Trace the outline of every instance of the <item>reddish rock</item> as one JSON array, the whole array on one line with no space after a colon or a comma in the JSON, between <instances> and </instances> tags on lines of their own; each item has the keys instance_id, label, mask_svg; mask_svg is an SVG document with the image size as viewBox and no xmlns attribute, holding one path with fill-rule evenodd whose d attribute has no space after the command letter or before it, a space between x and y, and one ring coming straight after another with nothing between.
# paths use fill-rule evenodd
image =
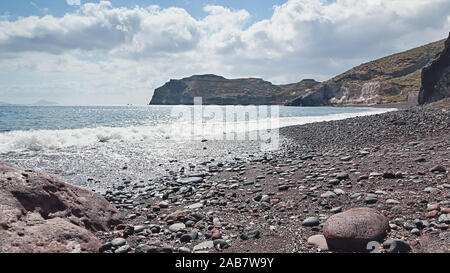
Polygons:
<instances>
[{"instance_id":1,"label":"reddish rock","mask_svg":"<svg viewBox=\"0 0 450 273\"><path fill-rule=\"evenodd\" d=\"M147 219L151 220L156 218L158 216L154 213L148 213L147 215Z\"/></svg>"},{"instance_id":2,"label":"reddish rock","mask_svg":"<svg viewBox=\"0 0 450 273\"><path fill-rule=\"evenodd\" d=\"M323 228L323 232L329 247L333 250L352 252L357 252L366 251L367 244L372 241L381 241L386 236L389 229L389 222L387 218L374 209L368 208L355 208L344 212L333 215L325 221Z\"/></svg>"},{"instance_id":3,"label":"reddish rock","mask_svg":"<svg viewBox=\"0 0 450 273\"><path fill-rule=\"evenodd\" d=\"M441 208L441 212L444 214L449 214L450 212L450 208Z\"/></svg>"},{"instance_id":4,"label":"reddish rock","mask_svg":"<svg viewBox=\"0 0 450 273\"><path fill-rule=\"evenodd\" d=\"M309 237L307 241L308 245L312 245L323 251L327 251L328 249L327 241L323 235L314 235L310 237Z\"/></svg>"},{"instance_id":5,"label":"reddish rock","mask_svg":"<svg viewBox=\"0 0 450 273\"><path fill-rule=\"evenodd\" d=\"M214 229L210 232L212 232L212 236L211 239L213 240L222 238L222 235L220 231L216 229Z\"/></svg>"},{"instance_id":6,"label":"reddish rock","mask_svg":"<svg viewBox=\"0 0 450 273\"><path fill-rule=\"evenodd\" d=\"M439 213L439 211L437 210L434 210L427 212L425 215L426 218L435 218Z\"/></svg>"},{"instance_id":7,"label":"reddish rock","mask_svg":"<svg viewBox=\"0 0 450 273\"><path fill-rule=\"evenodd\" d=\"M297 206L298 205L293 203L289 203L286 205L286 209L288 210L292 210L296 208Z\"/></svg>"},{"instance_id":8,"label":"reddish rock","mask_svg":"<svg viewBox=\"0 0 450 273\"><path fill-rule=\"evenodd\" d=\"M152 228L150 229L152 233L159 233L161 230L162 229L158 226L152 226L154 227L150 227Z\"/></svg>"},{"instance_id":9,"label":"reddish rock","mask_svg":"<svg viewBox=\"0 0 450 273\"><path fill-rule=\"evenodd\" d=\"M166 201L162 201L160 202L156 205L160 208L164 209L169 207L169 203L165 202Z\"/></svg>"},{"instance_id":10,"label":"reddish rock","mask_svg":"<svg viewBox=\"0 0 450 273\"><path fill-rule=\"evenodd\" d=\"M360 181L369 179L369 175L362 175L357 179L358 183Z\"/></svg>"},{"instance_id":11,"label":"reddish rock","mask_svg":"<svg viewBox=\"0 0 450 273\"><path fill-rule=\"evenodd\" d=\"M227 193L225 196L225 198L230 199L232 199L236 197L236 193L234 192L230 192L232 193Z\"/></svg>"},{"instance_id":12,"label":"reddish rock","mask_svg":"<svg viewBox=\"0 0 450 273\"><path fill-rule=\"evenodd\" d=\"M437 204L431 204L427 205L427 211L439 210L439 205Z\"/></svg>"},{"instance_id":13,"label":"reddish rock","mask_svg":"<svg viewBox=\"0 0 450 273\"><path fill-rule=\"evenodd\" d=\"M181 221L183 220L192 213L191 210L178 210L168 215L165 219L165 221Z\"/></svg>"},{"instance_id":14,"label":"reddish rock","mask_svg":"<svg viewBox=\"0 0 450 273\"><path fill-rule=\"evenodd\" d=\"M279 203L280 201L280 199L271 199L270 202L271 205L273 206Z\"/></svg>"},{"instance_id":15,"label":"reddish rock","mask_svg":"<svg viewBox=\"0 0 450 273\"><path fill-rule=\"evenodd\" d=\"M121 224L117 225L115 229L118 230L126 230L124 229L128 226L125 224Z\"/></svg>"},{"instance_id":16,"label":"reddish rock","mask_svg":"<svg viewBox=\"0 0 450 273\"><path fill-rule=\"evenodd\" d=\"M102 243L92 233L85 229L69 222L61 218L44 219L38 212L34 213L28 213L22 216L19 222L13 223L8 230L0 228L0 253L80 253L84 252L97 253Z\"/></svg>"},{"instance_id":17,"label":"reddish rock","mask_svg":"<svg viewBox=\"0 0 450 273\"><path fill-rule=\"evenodd\" d=\"M121 222L120 213L100 195L84 189L67 184L52 176L40 172L28 171L0 162L0 220L0 252L97 252L100 245L99 240L90 232L106 231Z\"/></svg>"},{"instance_id":18,"label":"reddish rock","mask_svg":"<svg viewBox=\"0 0 450 273\"><path fill-rule=\"evenodd\" d=\"M445 167L441 166L442 165L437 165L430 169L430 172L436 172L445 173L446 171Z\"/></svg>"}]
</instances>

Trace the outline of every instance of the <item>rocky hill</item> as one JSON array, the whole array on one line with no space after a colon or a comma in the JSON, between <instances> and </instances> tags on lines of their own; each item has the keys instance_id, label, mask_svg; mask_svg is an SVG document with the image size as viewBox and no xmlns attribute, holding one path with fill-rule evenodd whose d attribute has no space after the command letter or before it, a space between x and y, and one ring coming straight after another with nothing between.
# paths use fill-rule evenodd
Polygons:
<instances>
[{"instance_id":1,"label":"rocky hill","mask_svg":"<svg viewBox=\"0 0 450 273\"><path fill-rule=\"evenodd\" d=\"M194 97L199 96L203 98L203 104L208 105L229 105L240 104L244 105L253 104L257 105L268 104L284 104L292 100L302 94L309 88L310 88L320 83L313 80L304 80L299 83L279 86L273 84L258 78L232 79L228 79L215 75L209 74L207 75L196 75L179 80L171 80L163 86L156 89L153 97L150 103L152 105L189 105L193 104Z\"/></svg>"},{"instance_id":2,"label":"rocky hill","mask_svg":"<svg viewBox=\"0 0 450 273\"><path fill-rule=\"evenodd\" d=\"M422 86L419 95L419 104L429 103L434 102L450 97L450 33L449 37L445 43L445 48L443 52L434 60L422 70Z\"/></svg>"},{"instance_id":3,"label":"rocky hill","mask_svg":"<svg viewBox=\"0 0 450 273\"><path fill-rule=\"evenodd\" d=\"M305 79L301 81L300 82L291 84L281 85L279 86L284 90L277 94L277 96L281 98L277 100L283 103L280 104L286 104L288 103L299 96L303 95L307 93L314 87L320 84L320 82L316 81L313 79Z\"/></svg>"},{"instance_id":4,"label":"rocky hill","mask_svg":"<svg viewBox=\"0 0 450 273\"><path fill-rule=\"evenodd\" d=\"M417 93L420 89L421 85L421 70L444 49L444 40L439 41L363 64L318 85L308 92L300 96L287 105L302 106L364 104L390 103L404 101L408 100L408 97L416 101Z\"/></svg>"},{"instance_id":5,"label":"rocky hill","mask_svg":"<svg viewBox=\"0 0 450 273\"><path fill-rule=\"evenodd\" d=\"M352 105L364 105L384 103L402 102L409 100L413 103L417 103L417 99L422 82L421 77L422 69L444 50L445 39L403 52L395 54L373 61L358 66L323 83L310 79L303 80L297 83L282 85L276 85L258 78L230 79L215 75L197 75L179 80L171 80L161 87L156 89L150 105L175 105L180 104L189 105L193 104L194 97L199 96L203 98L203 104L231 105L240 104L246 105L251 104L259 105L264 104L271 104L299 106ZM438 79L428 76L431 82L428 86L429 90ZM448 71L444 73L441 68L439 73L448 76ZM449 60L439 62L435 67ZM434 67L429 74L434 74Z\"/></svg>"}]
</instances>

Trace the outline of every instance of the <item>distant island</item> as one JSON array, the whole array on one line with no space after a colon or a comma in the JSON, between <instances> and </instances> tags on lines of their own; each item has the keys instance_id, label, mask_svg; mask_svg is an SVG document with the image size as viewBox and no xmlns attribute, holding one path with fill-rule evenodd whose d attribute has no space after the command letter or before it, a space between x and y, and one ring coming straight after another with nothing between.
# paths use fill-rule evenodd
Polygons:
<instances>
[{"instance_id":1,"label":"distant island","mask_svg":"<svg viewBox=\"0 0 450 273\"><path fill-rule=\"evenodd\" d=\"M36 102L31 104L13 104L4 102L0 102L0 106L55 106L59 105L58 103L50 101L44 100L40 100Z\"/></svg>"},{"instance_id":2,"label":"distant island","mask_svg":"<svg viewBox=\"0 0 450 273\"><path fill-rule=\"evenodd\" d=\"M203 97L203 104L208 105L214 104L219 105L253 104L258 105L264 104L273 105L308 106L359 105L381 104L411 101L417 102L421 85L421 73L423 68L439 55L444 50L445 39L366 63L356 67L325 82L319 82L312 79L306 79L297 83L282 85L275 85L270 82L257 78L227 79L221 76L211 74L203 75L196 75L178 80L171 80L161 87L156 89L149 105L192 105L195 96Z\"/></svg>"},{"instance_id":3,"label":"distant island","mask_svg":"<svg viewBox=\"0 0 450 273\"><path fill-rule=\"evenodd\" d=\"M54 106L58 105L58 103L50 101L44 100L40 100L36 102L30 105L34 106Z\"/></svg>"}]
</instances>

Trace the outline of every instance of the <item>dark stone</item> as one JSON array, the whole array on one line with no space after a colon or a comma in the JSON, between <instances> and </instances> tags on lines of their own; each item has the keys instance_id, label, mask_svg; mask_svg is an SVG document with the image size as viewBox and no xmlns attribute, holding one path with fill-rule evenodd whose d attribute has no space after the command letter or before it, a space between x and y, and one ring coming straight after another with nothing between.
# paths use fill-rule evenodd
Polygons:
<instances>
[{"instance_id":1,"label":"dark stone","mask_svg":"<svg viewBox=\"0 0 450 273\"><path fill-rule=\"evenodd\" d=\"M123 236L126 238L134 234L134 227L130 225L127 225L123 231Z\"/></svg>"},{"instance_id":2,"label":"dark stone","mask_svg":"<svg viewBox=\"0 0 450 273\"><path fill-rule=\"evenodd\" d=\"M248 238L260 238L260 231L258 230L252 230L247 233Z\"/></svg>"},{"instance_id":3,"label":"dark stone","mask_svg":"<svg viewBox=\"0 0 450 273\"><path fill-rule=\"evenodd\" d=\"M141 254L142 253L148 253L149 249L150 251L150 246L149 246L145 244L141 244L137 246L135 250L135 253Z\"/></svg>"},{"instance_id":4,"label":"dark stone","mask_svg":"<svg viewBox=\"0 0 450 273\"><path fill-rule=\"evenodd\" d=\"M331 185L339 185L340 184L340 180L338 179L331 179L328 183Z\"/></svg>"},{"instance_id":5,"label":"dark stone","mask_svg":"<svg viewBox=\"0 0 450 273\"><path fill-rule=\"evenodd\" d=\"M402 240L398 239L392 239L385 241L383 244L383 248L388 250L389 253L407 253L411 251L411 249L410 245L406 242Z\"/></svg>"},{"instance_id":6,"label":"dark stone","mask_svg":"<svg viewBox=\"0 0 450 273\"><path fill-rule=\"evenodd\" d=\"M100 253L104 253L106 251L111 249L112 247L112 246L111 242L108 242L104 244L100 247L99 251Z\"/></svg>"},{"instance_id":7,"label":"dark stone","mask_svg":"<svg viewBox=\"0 0 450 273\"><path fill-rule=\"evenodd\" d=\"M441 54L437 58L430 62L427 66L423 68L421 78L422 76L422 84L418 100L419 104L423 104L438 101L445 98L450 97L450 34L445 43L445 48Z\"/></svg>"},{"instance_id":8,"label":"dark stone","mask_svg":"<svg viewBox=\"0 0 450 273\"><path fill-rule=\"evenodd\" d=\"M396 175L392 172L384 172L383 174L383 178L388 179L395 179L396 177Z\"/></svg>"},{"instance_id":9,"label":"dark stone","mask_svg":"<svg viewBox=\"0 0 450 273\"><path fill-rule=\"evenodd\" d=\"M365 199L366 204L373 204L377 202L378 200L378 198L376 194L368 194Z\"/></svg>"},{"instance_id":10,"label":"dark stone","mask_svg":"<svg viewBox=\"0 0 450 273\"><path fill-rule=\"evenodd\" d=\"M320 224L320 220L316 217L310 217L306 219L302 222L303 227L304 226L310 227L314 226L318 226Z\"/></svg>"},{"instance_id":11,"label":"dark stone","mask_svg":"<svg viewBox=\"0 0 450 273\"><path fill-rule=\"evenodd\" d=\"M129 245L125 245L123 246L122 246L115 250L114 253L120 254L124 253L128 253L131 249Z\"/></svg>"},{"instance_id":12,"label":"dark stone","mask_svg":"<svg viewBox=\"0 0 450 273\"><path fill-rule=\"evenodd\" d=\"M215 247L219 247L220 249L224 249L229 247L229 245L225 240L221 239L217 239L213 241L214 248Z\"/></svg>"},{"instance_id":13,"label":"dark stone","mask_svg":"<svg viewBox=\"0 0 450 273\"><path fill-rule=\"evenodd\" d=\"M254 197L254 200L258 202L261 201L263 195L262 194L258 194L258 195Z\"/></svg>"},{"instance_id":14,"label":"dark stone","mask_svg":"<svg viewBox=\"0 0 450 273\"><path fill-rule=\"evenodd\" d=\"M349 174L346 172L341 172L340 174L339 172L336 176L336 179L343 180L349 179Z\"/></svg>"},{"instance_id":15,"label":"dark stone","mask_svg":"<svg viewBox=\"0 0 450 273\"><path fill-rule=\"evenodd\" d=\"M191 235L189 234L185 234L180 237L180 242L185 243L187 243L191 241L192 239Z\"/></svg>"}]
</instances>

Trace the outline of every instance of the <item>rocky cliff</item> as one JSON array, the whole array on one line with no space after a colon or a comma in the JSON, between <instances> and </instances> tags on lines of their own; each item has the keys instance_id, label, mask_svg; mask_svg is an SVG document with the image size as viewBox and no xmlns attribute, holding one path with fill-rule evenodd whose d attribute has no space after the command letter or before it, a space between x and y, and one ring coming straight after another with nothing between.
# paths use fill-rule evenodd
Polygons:
<instances>
[{"instance_id":1,"label":"rocky cliff","mask_svg":"<svg viewBox=\"0 0 450 273\"><path fill-rule=\"evenodd\" d=\"M447 80L450 74L448 66L449 60L448 46L444 53L422 72L424 68L444 50L445 39L403 52L392 55L360 65L323 83L312 80L303 80L298 83L283 85L275 85L267 81L255 78L239 79L227 79L223 77L214 75L198 75L178 80L172 80L156 90L150 104L155 105L175 105L179 104L192 105L195 96L203 97L203 104L231 105L238 104L273 104L297 106L351 105L358 104L363 105L400 102L409 100L413 103L417 103L417 97L424 77L424 90L421 94L421 101L432 101L448 95Z\"/></svg>"},{"instance_id":2,"label":"rocky cliff","mask_svg":"<svg viewBox=\"0 0 450 273\"><path fill-rule=\"evenodd\" d=\"M421 78L422 80L422 86L419 95L419 104L429 103L433 102L438 101L445 98L450 97L450 33L449 37L445 43L445 48L438 57L434 60L422 70Z\"/></svg>"},{"instance_id":3,"label":"rocky cliff","mask_svg":"<svg viewBox=\"0 0 450 273\"><path fill-rule=\"evenodd\" d=\"M207 75L197 75L179 80L171 80L163 86L156 89L153 97L150 103L152 105L192 105L195 97L202 97L204 105L230 105L239 104L244 105L253 104L257 105L268 104L284 104L304 93L309 88L315 86L318 82L311 80L304 80L298 83L278 86L258 78L234 79L229 79L219 76L209 74Z\"/></svg>"},{"instance_id":4,"label":"rocky cliff","mask_svg":"<svg viewBox=\"0 0 450 273\"><path fill-rule=\"evenodd\" d=\"M306 93L291 101L288 105L299 106L318 106L325 105L366 104L388 103L406 101L420 90L421 82L421 71L432 59L444 49L444 40L429 44L363 64L348 71L316 86Z\"/></svg>"}]
</instances>

